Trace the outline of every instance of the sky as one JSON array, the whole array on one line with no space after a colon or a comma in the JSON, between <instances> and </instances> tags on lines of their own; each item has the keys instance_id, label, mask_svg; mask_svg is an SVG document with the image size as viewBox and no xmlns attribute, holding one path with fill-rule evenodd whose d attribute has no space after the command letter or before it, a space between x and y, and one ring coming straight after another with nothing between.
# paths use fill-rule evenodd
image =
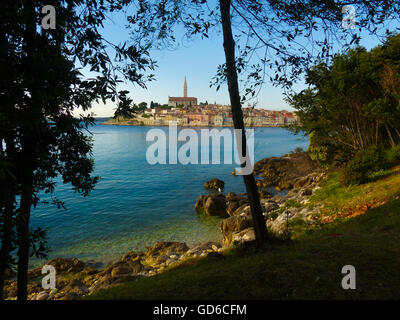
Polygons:
<instances>
[{"instance_id":1,"label":"sky","mask_svg":"<svg viewBox=\"0 0 400 320\"><path fill-rule=\"evenodd\" d=\"M219 30L215 30L210 33L208 40L199 38L191 42L186 41L174 50L154 50L150 51L151 58L157 61L157 66L153 72L156 80L147 83L147 89L145 89L127 82L118 88L128 90L132 99L136 103L153 101L163 104L168 103L168 96L183 96L183 83L186 76L188 88L188 96L197 97L199 103L204 102L222 104L229 104L229 97L227 87L223 85L217 92L215 87L210 87L210 81L216 74L218 65L223 64L225 57L222 42L222 34ZM273 110L292 110L284 100L283 90L266 83L262 88L257 98L257 108L261 108ZM115 43L122 42L128 38L128 33L124 27L126 19L124 14L118 14L109 18L105 24L102 33L107 39ZM110 102L104 103L95 103L90 111L98 117L106 117L114 115L115 103ZM369 49L377 45L376 39L365 37L362 44ZM296 88L301 89L305 86L300 83ZM79 109L75 111L76 116L81 113Z\"/></svg>"}]
</instances>

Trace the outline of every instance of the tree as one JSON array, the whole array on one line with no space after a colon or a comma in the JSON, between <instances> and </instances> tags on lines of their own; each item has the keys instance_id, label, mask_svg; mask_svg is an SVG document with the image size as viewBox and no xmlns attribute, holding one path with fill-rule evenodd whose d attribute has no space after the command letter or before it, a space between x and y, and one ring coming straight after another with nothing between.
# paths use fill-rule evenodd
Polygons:
<instances>
[{"instance_id":1,"label":"tree","mask_svg":"<svg viewBox=\"0 0 400 320\"><path fill-rule=\"evenodd\" d=\"M208 38L213 27L222 27L226 62L218 68L217 73L211 83L218 90L223 82L227 82L231 103L234 125L236 129L244 129L241 104L256 98L259 91L267 80L288 90L315 61L332 59L336 45L351 45L359 43L362 30L379 36L380 27L388 25L394 19L398 19L400 8L399 1L364 0L356 1L357 7L357 30L342 30L342 9L349 2L332 0L320 1L310 0L306 1L294 0L281 1L273 0L264 1L250 0L220 0L214 4L203 0L152 0L138 0L138 10L128 17L133 33L133 43L142 43L159 48L176 46L175 31L183 25L187 39L199 34L203 38ZM267 235L258 192L253 175L244 175L244 181L251 206L251 210L254 221L257 243L261 245ZM246 142L244 138L240 150L246 150ZM235 34L231 28L236 28Z\"/></svg>"},{"instance_id":2,"label":"tree","mask_svg":"<svg viewBox=\"0 0 400 320\"><path fill-rule=\"evenodd\" d=\"M138 108L139 106L138 111L144 112L147 107L147 103L145 102L141 102L140 104L139 102Z\"/></svg>"},{"instance_id":3,"label":"tree","mask_svg":"<svg viewBox=\"0 0 400 320\"><path fill-rule=\"evenodd\" d=\"M106 14L121 9L125 1L60 0L56 1L4 0L4 10L0 13L1 39L0 68L8 71L8 78L1 80L0 95L1 99L0 120L0 171L1 189L8 189L0 197L1 218L0 223L2 240L0 272L1 288L4 280L4 270L12 261L10 254L17 247L18 265L18 299L23 300L27 299L27 276L29 255L46 256L46 236L42 229L30 230L29 223L31 210L40 200L40 192L52 194L56 186L54 178L60 175L64 183L70 183L75 191L86 196L94 187L98 179L92 175L93 166L91 137L85 133L94 120L91 116L74 117L73 112L77 107L87 111L93 102L101 100L117 101L117 111L123 114L131 111L133 107L127 91L117 91L117 85L121 77L145 87L145 80L151 80L152 76L145 77L144 71L152 68L152 61L148 59L146 49L123 44L117 46L103 38L99 31ZM57 16L57 28L37 31L41 21L40 10L46 4L55 5ZM85 79L78 68L88 68L97 76ZM53 197L53 203L60 207L65 206L63 202ZM114 60L108 55L112 49L115 53Z\"/></svg>"},{"instance_id":4,"label":"tree","mask_svg":"<svg viewBox=\"0 0 400 320\"><path fill-rule=\"evenodd\" d=\"M312 136L310 147L311 154L320 160L328 158L325 153L335 154L335 159L345 161L346 159L338 159L339 156L352 157L355 153L373 146L381 148L393 147L400 142L400 110L399 106L400 98L400 67L399 63L400 41L400 35L388 37L384 44L375 48L368 52L365 48L359 47L334 56L332 64L320 63L308 71L306 80L309 87L291 96L290 101L293 107L297 109L301 120L300 129Z\"/></svg>"},{"instance_id":5,"label":"tree","mask_svg":"<svg viewBox=\"0 0 400 320\"><path fill-rule=\"evenodd\" d=\"M241 146L238 145L238 150L242 152L242 157L248 161L247 151L246 136L245 131L238 84L235 53L235 43L233 37L231 26L231 14L230 16L231 5L230 1L220 0L221 21L223 30L223 44L225 53L226 65L226 76L230 98L232 114L232 117L235 129L240 129L242 134ZM257 187L254 176L252 173L243 176L250 205L256 238L258 245L262 245L267 236L267 232L266 225L264 221L263 212ZM242 162L242 166L245 167L246 162ZM240 139L238 139L239 144Z\"/></svg>"}]
</instances>

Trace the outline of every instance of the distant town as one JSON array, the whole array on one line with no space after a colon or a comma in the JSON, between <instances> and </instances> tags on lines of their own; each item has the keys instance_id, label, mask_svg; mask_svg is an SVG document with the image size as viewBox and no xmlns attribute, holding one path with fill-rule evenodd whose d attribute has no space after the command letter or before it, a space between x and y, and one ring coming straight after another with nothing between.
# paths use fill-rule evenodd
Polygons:
<instances>
[{"instance_id":1,"label":"distant town","mask_svg":"<svg viewBox=\"0 0 400 320\"><path fill-rule=\"evenodd\" d=\"M178 126L198 126L205 127L209 126L216 127L232 127L233 123L230 105L210 104L207 101L199 104L196 97L188 97L187 92L187 82L185 77L183 89L183 97L168 97L168 104L162 105L151 102L148 109L146 102L139 104L134 118L126 118L120 117L106 121L105 124L133 125L156 126L166 126L171 122L176 122ZM269 127L290 125L298 123L298 118L296 113L283 110L279 111L261 109L257 109L253 107L243 107L244 124L248 127Z\"/></svg>"}]
</instances>

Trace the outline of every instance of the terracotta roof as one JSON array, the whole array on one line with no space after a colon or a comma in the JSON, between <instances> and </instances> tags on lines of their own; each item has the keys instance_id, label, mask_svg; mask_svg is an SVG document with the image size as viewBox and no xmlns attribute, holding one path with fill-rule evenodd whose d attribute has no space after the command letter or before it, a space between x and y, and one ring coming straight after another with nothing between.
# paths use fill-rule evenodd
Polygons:
<instances>
[{"instance_id":1,"label":"terracotta roof","mask_svg":"<svg viewBox=\"0 0 400 320\"><path fill-rule=\"evenodd\" d=\"M193 97L169 97L168 100L171 101L197 101L197 98Z\"/></svg>"}]
</instances>

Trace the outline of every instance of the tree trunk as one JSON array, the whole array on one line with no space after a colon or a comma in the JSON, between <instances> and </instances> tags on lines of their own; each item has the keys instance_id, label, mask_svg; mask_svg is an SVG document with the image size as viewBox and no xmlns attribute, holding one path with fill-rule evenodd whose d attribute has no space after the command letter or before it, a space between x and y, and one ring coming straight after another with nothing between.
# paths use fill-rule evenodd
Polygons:
<instances>
[{"instance_id":1,"label":"tree trunk","mask_svg":"<svg viewBox=\"0 0 400 320\"><path fill-rule=\"evenodd\" d=\"M5 278L5 272L9 262L9 256L12 246L12 219L14 206L12 200L7 198L7 202L4 206L3 220L2 235L2 244L0 252L0 301L3 297L3 290Z\"/></svg>"},{"instance_id":2,"label":"tree trunk","mask_svg":"<svg viewBox=\"0 0 400 320\"><path fill-rule=\"evenodd\" d=\"M391 134L389 127L385 124L385 127L387 131L390 143L392 148L394 148L396 145Z\"/></svg>"},{"instance_id":3,"label":"tree trunk","mask_svg":"<svg viewBox=\"0 0 400 320\"><path fill-rule=\"evenodd\" d=\"M39 95L39 92L35 85L34 76L35 72L36 32L35 9L33 1L24 0L24 12L26 19L25 42L25 50L27 53L26 62L26 74L25 79L31 98L27 107L32 119L25 122L22 126L22 151L23 159L25 160L21 186L21 192L20 209L17 218L18 256L17 289L17 300L27 300L27 277L29 261L30 242L29 233L29 224L33 195L33 179L36 138L36 126L35 121L40 110L37 100Z\"/></svg>"},{"instance_id":4,"label":"tree trunk","mask_svg":"<svg viewBox=\"0 0 400 320\"><path fill-rule=\"evenodd\" d=\"M231 105L232 115L235 130L236 129L240 129L242 133L242 146L237 146L239 151L243 153L247 152L247 145L240 99L238 84L238 80L235 57L235 43L232 35L230 9L231 4L231 0L219 0L222 23L224 42L223 44L225 53L227 73L227 79ZM268 235L257 186L253 174L253 173L243 176L250 205L257 245L260 246L264 243Z\"/></svg>"},{"instance_id":5,"label":"tree trunk","mask_svg":"<svg viewBox=\"0 0 400 320\"><path fill-rule=\"evenodd\" d=\"M18 288L17 296L18 300L27 300L27 278L29 259L30 240L29 237L29 223L32 201L32 197L33 193L32 188L32 172L30 175L26 180L22 188L21 199L20 211L17 218L17 222L18 244L19 248L18 253L18 272L17 276L18 284L17 290Z\"/></svg>"}]
</instances>

